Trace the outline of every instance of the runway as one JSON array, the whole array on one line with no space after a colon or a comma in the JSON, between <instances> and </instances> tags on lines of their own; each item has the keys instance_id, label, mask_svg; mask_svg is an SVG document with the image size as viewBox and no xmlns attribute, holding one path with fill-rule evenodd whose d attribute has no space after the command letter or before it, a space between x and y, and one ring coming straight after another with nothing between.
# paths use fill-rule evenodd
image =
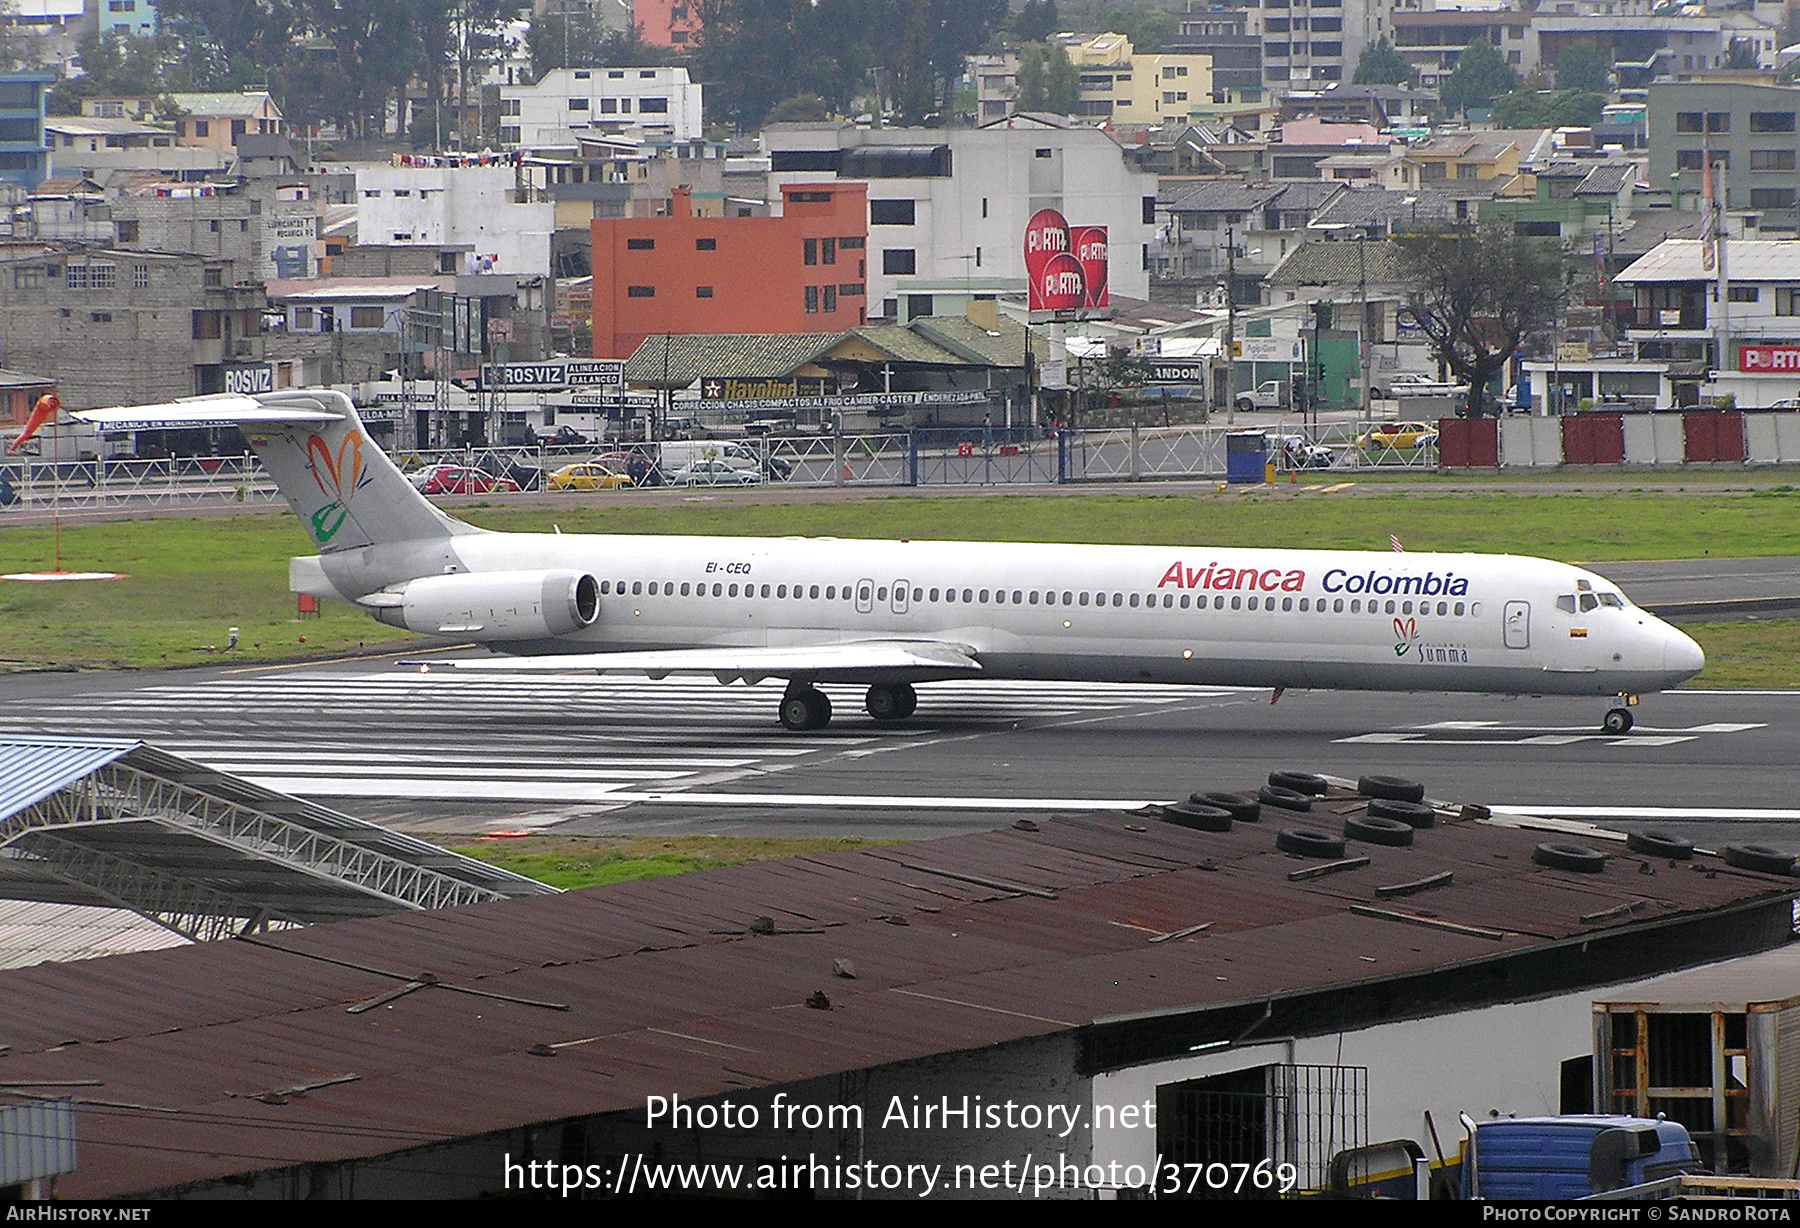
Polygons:
<instances>
[{"instance_id":1,"label":"runway","mask_svg":"<svg viewBox=\"0 0 1800 1228\"><path fill-rule=\"evenodd\" d=\"M1086 809L1124 809L1211 788L1245 788L1275 769L1398 774L1424 781L1434 798L1626 828L1676 828L1703 842L1751 841L1800 848L1800 797L1790 769L1800 756L1800 692L1685 691L1646 697L1630 734L1600 733L1601 701L1292 691L1272 706L1267 690L962 681L921 686L918 714L901 726L880 726L862 713L860 689L828 686L837 716L823 734L787 734L773 719L780 684L722 687L708 680L420 675L382 660L293 668L214 669L155 675L22 675L0 679L0 731L136 737L236 774L405 830L440 835L509 832L584 834L860 835L906 839L1005 825L1022 816Z\"/></svg>"}]
</instances>

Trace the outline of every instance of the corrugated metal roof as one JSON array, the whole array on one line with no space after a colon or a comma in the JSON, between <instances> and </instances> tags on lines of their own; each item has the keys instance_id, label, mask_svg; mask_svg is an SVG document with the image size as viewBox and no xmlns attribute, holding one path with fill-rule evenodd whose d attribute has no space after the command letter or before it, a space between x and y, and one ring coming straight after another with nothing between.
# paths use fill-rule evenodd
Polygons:
<instances>
[{"instance_id":1,"label":"corrugated metal roof","mask_svg":"<svg viewBox=\"0 0 1800 1228\"><path fill-rule=\"evenodd\" d=\"M1400 247L1390 240L1362 242L1328 240L1303 243L1291 251L1268 276L1270 284L1306 286L1356 285L1365 280L1370 286L1400 282L1403 277Z\"/></svg>"},{"instance_id":2,"label":"corrugated metal roof","mask_svg":"<svg viewBox=\"0 0 1800 1228\"><path fill-rule=\"evenodd\" d=\"M783 379L827 350L841 338L841 333L811 333L803 334L692 334L648 337L625 364L624 377L628 385L683 388L704 377L752 379Z\"/></svg>"},{"instance_id":3,"label":"corrugated metal roof","mask_svg":"<svg viewBox=\"0 0 1800 1228\"><path fill-rule=\"evenodd\" d=\"M1711 281L1716 273L1703 267L1703 245L1700 239L1669 238L1663 241L1616 276L1614 281L1631 284L1667 282ZM1732 279L1760 282L1800 281L1800 240L1732 240L1728 244L1728 257Z\"/></svg>"},{"instance_id":4,"label":"corrugated metal roof","mask_svg":"<svg viewBox=\"0 0 1800 1228\"><path fill-rule=\"evenodd\" d=\"M1603 874L1577 875L1534 865L1530 852L1546 835L1492 824L1443 820L1406 848L1353 845L1368 865L1298 882L1287 876L1310 863L1274 851L1273 829L1287 822L1334 829L1358 804L1338 797L1304 818L1238 825L1228 834L1202 834L1134 815L1039 821L1038 827L811 857L434 913L408 913L240 941L0 973L0 1035L9 1079L99 1079L91 1100L165 1108L165 1112L80 1107L86 1161L58 1190L74 1198L116 1195L280 1166L370 1156L541 1122L641 1107L649 1093L695 1098L992 1045L1130 1017L1185 1013L1392 981L1674 920L1711 925L1728 910L1790 898L1794 881L1731 869L1708 857L1683 870L1618 850ZM429 971L443 982L507 996L478 998L439 986L412 993L379 1010L350 1016L345 1009ZM1449 869L1454 882L1422 894L1389 899L1377 890ZM251 1097L340 1075L355 1077L276 1104ZM833 978L833 959L852 959L858 979ZM774 934L750 932L755 917L772 917ZM822 989L833 1009L805 1009ZM1150 941L1201 924L1192 937Z\"/></svg>"},{"instance_id":5,"label":"corrugated metal roof","mask_svg":"<svg viewBox=\"0 0 1800 1228\"><path fill-rule=\"evenodd\" d=\"M101 739L79 739L43 736L0 738L0 822L137 748L142 744L135 740Z\"/></svg>"},{"instance_id":6,"label":"corrugated metal roof","mask_svg":"<svg viewBox=\"0 0 1800 1228\"><path fill-rule=\"evenodd\" d=\"M0 901L0 968L28 967L42 962L88 959L128 952L160 949L187 944L188 940L163 927L124 909L5 899Z\"/></svg>"},{"instance_id":7,"label":"corrugated metal roof","mask_svg":"<svg viewBox=\"0 0 1800 1228\"><path fill-rule=\"evenodd\" d=\"M72 1105L67 1100L0 1107L0 1189L72 1172L76 1166L75 1120Z\"/></svg>"}]
</instances>

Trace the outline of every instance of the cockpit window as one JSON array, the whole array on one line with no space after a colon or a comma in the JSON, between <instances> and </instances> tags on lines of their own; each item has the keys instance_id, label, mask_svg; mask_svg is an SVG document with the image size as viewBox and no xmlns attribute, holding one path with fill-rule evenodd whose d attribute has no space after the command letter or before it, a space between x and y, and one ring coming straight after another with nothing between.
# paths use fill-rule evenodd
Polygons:
<instances>
[{"instance_id":1,"label":"cockpit window","mask_svg":"<svg viewBox=\"0 0 1800 1228\"><path fill-rule=\"evenodd\" d=\"M1582 612L1586 612L1591 611L1597 608L1599 604L1598 598L1590 592L1585 592L1580 594L1579 604Z\"/></svg>"},{"instance_id":2,"label":"cockpit window","mask_svg":"<svg viewBox=\"0 0 1800 1228\"><path fill-rule=\"evenodd\" d=\"M1568 613L1572 613L1576 612L1576 598L1573 594L1559 596L1556 600L1556 604L1558 609Z\"/></svg>"},{"instance_id":3,"label":"cockpit window","mask_svg":"<svg viewBox=\"0 0 1800 1228\"><path fill-rule=\"evenodd\" d=\"M1618 608L1623 608L1625 604L1622 598L1619 594L1603 591L1598 594L1600 604L1607 607Z\"/></svg>"}]
</instances>

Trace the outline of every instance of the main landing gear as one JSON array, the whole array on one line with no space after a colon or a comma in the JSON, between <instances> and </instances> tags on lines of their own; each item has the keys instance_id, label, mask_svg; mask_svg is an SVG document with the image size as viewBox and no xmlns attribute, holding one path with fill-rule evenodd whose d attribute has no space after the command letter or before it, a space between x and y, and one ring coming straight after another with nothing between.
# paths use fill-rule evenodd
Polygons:
<instances>
[{"instance_id":1,"label":"main landing gear","mask_svg":"<svg viewBox=\"0 0 1800 1228\"><path fill-rule=\"evenodd\" d=\"M779 705L778 716L781 724L790 731L814 731L824 728L831 719L832 709L828 696L810 684L796 681L790 683ZM865 698L865 708L871 717L882 724L903 721L912 715L917 705L916 691L910 683L870 685Z\"/></svg>"},{"instance_id":2,"label":"main landing gear","mask_svg":"<svg viewBox=\"0 0 1800 1228\"><path fill-rule=\"evenodd\" d=\"M1622 734L1629 731L1634 725L1634 718L1630 708L1638 703L1638 696L1633 694L1620 694L1612 699L1608 710L1602 720L1602 730L1610 734Z\"/></svg>"}]
</instances>

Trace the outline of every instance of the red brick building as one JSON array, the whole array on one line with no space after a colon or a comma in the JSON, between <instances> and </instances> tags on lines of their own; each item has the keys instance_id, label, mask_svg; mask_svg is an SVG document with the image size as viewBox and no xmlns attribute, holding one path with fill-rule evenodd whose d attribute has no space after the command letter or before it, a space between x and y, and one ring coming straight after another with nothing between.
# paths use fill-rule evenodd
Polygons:
<instances>
[{"instance_id":1,"label":"red brick building","mask_svg":"<svg viewBox=\"0 0 1800 1228\"><path fill-rule=\"evenodd\" d=\"M591 223L593 356L627 359L647 337L656 335L838 332L867 323L867 186L861 182L783 185L781 217L695 217L687 188L673 192L670 216L596 220Z\"/></svg>"}]
</instances>

